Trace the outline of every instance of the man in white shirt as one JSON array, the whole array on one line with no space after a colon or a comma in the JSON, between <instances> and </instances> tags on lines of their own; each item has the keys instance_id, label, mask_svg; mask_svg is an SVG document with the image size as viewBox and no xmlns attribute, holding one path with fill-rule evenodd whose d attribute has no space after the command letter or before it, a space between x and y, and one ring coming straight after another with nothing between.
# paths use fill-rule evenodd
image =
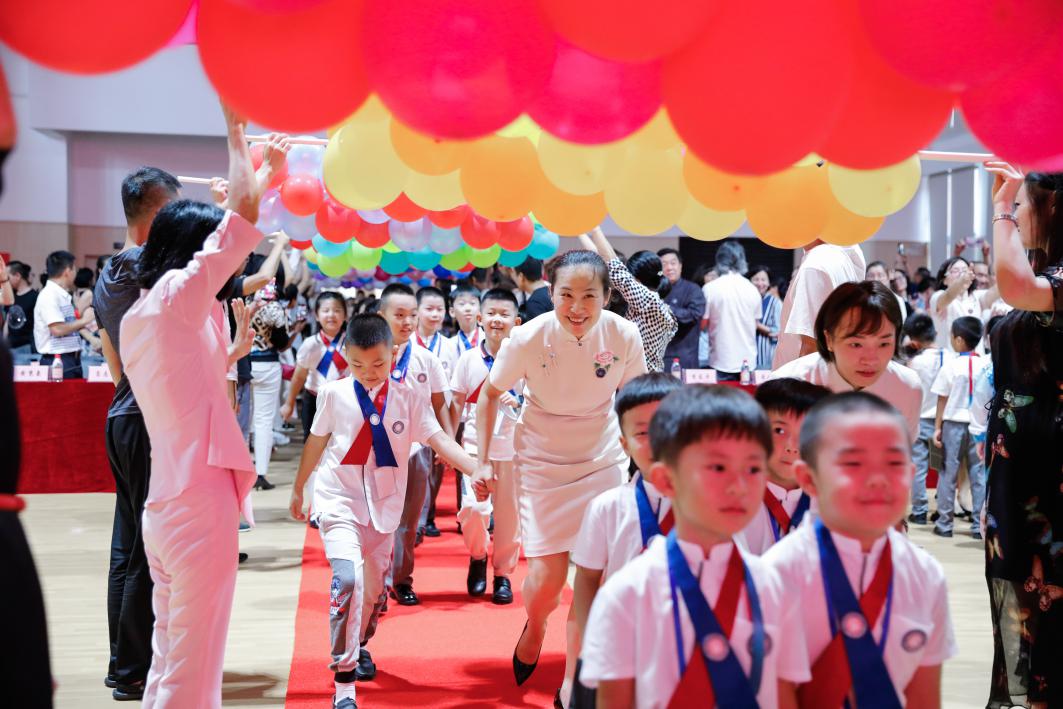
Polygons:
<instances>
[{"instance_id":1,"label":"man in white shirt","mask_svg":"<svg viewBox=\"0 0 1063 709\"><path fill-rule=\"evenodd\" d=\"M705 318L708 322L710 346L710 367L716 370L718 380L738 380L744 365L751 370L755 368L757 358L756 339L756 325L761 316L761 298L756 288L744 275L749 270L744 249L738 241L727 241L720 246L716 254L716 271L720 276L703 287L706 300Z\"/></svg>"},{"instance_id":2,"label":"man in white shirt","mask_svg":"<svg viewBox=\"0 0 1063 709\"><path fill-rule=\"evenodd\" d=\"M50 367L55 355L59 355L63 364L65 378L79 378L83 377L80 359L80 343L78 332L94 320L94 312L90 306L80 315L76 312L71 294L74 288L75 268L75 256L66 250L50 253L46 260L46 269L48 280L38 296L34 311L34 335L36 347L42 356L42 364Z\"/></svg>"},{"instance_id":3,"label":"man in white shirt","mask_svg":"<svg viewBox=\"0 0 1063 709\"><path fill-rule=\"evenodd\" d=\"M772 366L773 371L793 360L816 351L814 324L820 307L830 293L842 283L860 281L864 279L866 263L859 246L840 247L817 240L804 247L805 256L793 278L783 303L779 340Z\"/></svg>"}]
</instances>

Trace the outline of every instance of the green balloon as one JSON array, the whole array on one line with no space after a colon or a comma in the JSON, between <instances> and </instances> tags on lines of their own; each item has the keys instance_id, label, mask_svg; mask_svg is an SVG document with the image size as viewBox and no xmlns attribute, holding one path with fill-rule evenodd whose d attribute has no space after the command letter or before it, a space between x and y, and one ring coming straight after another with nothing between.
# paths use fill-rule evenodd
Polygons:
<instances>
[{"instance_id":1,"label":"green balloon","mask_svg":"<svg viewBox=\"0 0 1063 709\"><path fill-rule=\"evenodd\" d=\"M393 254L402 252L402 249L389 240L382 248L385 253L391 253Z\"/></svg>"},{"instance_id":2,"label":"green balloon","mask_svg":"<svg viewBox=\"0 0 1063 709\"><path fill-rule=\"evenodd\" d=\"M502 248L497 244L485 249L477 249L471 250L468 261L478 268L486 268L497 263Z\"/></svg>"},{"instance_id":3,"label":"green balloon","mask_svg":"<svg viewBox=\"0 0 1063 709\"><path fill-rule=\"evenodd\" d=\"M344 275L352 269L346 255L331 257L319 255L318 266L321 272L327 276L334 278L338 278Z\"/></svg>"},{"instance_id":4,"label":"green balloon","mask_svg":"<svg viewBox=\"0 0 1063 709\"><path fill-rule=\"evenodd\" d=\"M440 265L449 270L457 270L467 265L470 261L470 248L466 245L449 254L443 255L440 261Z\"/></svg>"},{"instance_id":5,"label":"green balloon","mask_svg":"<svg viewBox=\"0 0 1063 709\"><path fill-rule=\"evenodd\" d=\"M377 248L376 249L366 247L356 241L352 240L347 257L349 262L354 269L361 270L367 270L376 268L379 264L381 259L381 249Z\"/></svg>"}]
</instances>

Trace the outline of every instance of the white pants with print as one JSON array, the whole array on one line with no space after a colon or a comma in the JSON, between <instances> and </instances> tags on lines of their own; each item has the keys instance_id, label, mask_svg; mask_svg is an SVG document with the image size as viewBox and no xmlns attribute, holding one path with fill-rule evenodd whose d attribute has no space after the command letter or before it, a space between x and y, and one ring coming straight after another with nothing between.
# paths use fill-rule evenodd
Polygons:
<instances>
[{"instance_id":1,"label":"white pants with print","mask_svg":"<svg viewBox=\"0 0 1063 709\"><path fill-rule=\"evenodd\" d=\"M491 461L496 481L495 493L483 502L477 501L469 477L462 475L462 503L458 516L465 544L472 558L483 559L487 557L490 536L488 531L492 511L494 515L494 547L492 557L492 565L495 576L510 576L515 570L518 562L521 542L520 525L517 495L518 489L513 463L509 461Z\"/></svg>"}]
</instances>

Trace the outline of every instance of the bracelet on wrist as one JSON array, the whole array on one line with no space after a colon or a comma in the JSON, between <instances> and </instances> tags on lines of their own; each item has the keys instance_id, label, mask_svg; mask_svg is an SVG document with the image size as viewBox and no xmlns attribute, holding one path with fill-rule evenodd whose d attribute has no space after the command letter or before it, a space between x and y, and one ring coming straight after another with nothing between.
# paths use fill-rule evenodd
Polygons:
<instances>
[{"instance_id":1,"label":"bracelet on wrist","mask_svg":"<svg viewBox=\"0 0 1063 709\"><path fill-rule=\"evenodd\" d=\"M1018 220L1013 214L1004 212L995 214L992 218L992 223L996 224L995 223L999 221L1009 221L1018 226Z\"/></svg>"}]
</instances>

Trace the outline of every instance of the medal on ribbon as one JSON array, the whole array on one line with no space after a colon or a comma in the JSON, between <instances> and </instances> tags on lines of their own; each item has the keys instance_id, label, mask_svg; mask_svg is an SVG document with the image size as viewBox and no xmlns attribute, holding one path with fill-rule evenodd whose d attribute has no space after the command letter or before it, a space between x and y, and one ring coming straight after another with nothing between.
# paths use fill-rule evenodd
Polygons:
<instances>
[{"instance_id":1,"label":"medal on ribbon","mask_svg":"<svg viewBox=\"0 0 1063 709\"><path fill-rule=\"evenodd\" d=\"M412 344L407 343L405 350L393 369L391 375L392 379L398 382L404 382L407 374L412 348Z\"/></svg>"},{"instance_id":2,"label":"medal on ribbon","mask_svg":"<svg viewBox=\"0 0 1063 709\"><path fill-rule=\"evenodd\" d=\"M375 453L377 467L398 467L383 420L387 402L389 384L386 380L380 389L374 401L370 399L369 394L361 383L354 379L353 384L355 392L363 417L364 422L354 442L342 460L341 464L365 466L368 462L370 450Z\"/></svg>"}]
</instances>

